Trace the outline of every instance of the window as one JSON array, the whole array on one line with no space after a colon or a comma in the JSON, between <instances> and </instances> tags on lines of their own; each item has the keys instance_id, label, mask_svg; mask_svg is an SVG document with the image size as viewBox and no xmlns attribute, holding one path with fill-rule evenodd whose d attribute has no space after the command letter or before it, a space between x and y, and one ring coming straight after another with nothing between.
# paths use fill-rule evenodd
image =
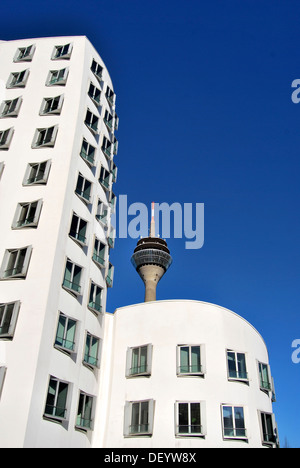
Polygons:
<instances>
[{"instance_id":1,"label":"window","mask_svg":"<svg viewBox=\"0 0 300 468\"><path fill-rule=\"evenodd\" d=\"M95 237L94 244L93 253L92 258L98 266L102 267L105 265L105 261L106 245L99 240L99 239Z\"/></svg>"},{"instance_id":2,"label":"window","mask_svg":"<svg viewBox=\"0 0 300 468\"><path fill-rule=\"evenodd\" d=\"M0 163L0 180L5 166L5 165L3 161L1 162Z\"/></svg>"},{"instance_id":3,"label":"window","mask_svg":"<svg viewBox=\"0 0 300 468\"><path fill-rule=\"evenodd\" d=\"M98 200L98 202L96 214L95 216L96 218L101 224L106 225L107 223L108 207L100 200Z\"/></svg>"},{"instance_id":4,"label":"window","mask_svg":"<svg viewBox=\"0 0 300 468\"><path fill-rule=\"evenodd\" d=\"M67 45L63 45L55 46L52 55L52 60L66 59L70 59L72 51L72 44L65 44Z\"/></svg>"},{"instance_id":5,"label":"window","mask_svg":"<svg viewBox=\"0 0 300 468\"><path fill-rule=\"evenodd\" d=\"M109 190L110 186L110 172L102 166L100 170L99 182L103 187L105 190Z\"/></svg>"},{"instance_id":6,"label":"window","mask_svg":"<svg viewBox=\"0 0 300 468\"><path fill-rule=\"evenodd\" d=\"M143 346L128 348L127 352L126 373L126 377L147 376L151 375L152 355L152 348L153 348L152 344L143 345Z\"/></svg>"},{"instance_id":7,"label":"window","mask_svg":"<svg viewBox=\"0 0 300 468\"><path fill-rule=\"evenodd\" d=\"M99 367L99 354L100 350L99 343L99 338L96 337L87 332L86 337L85 349L84 354L83 363L87 365L92 368Z\"/></svg>"},{"instance_id":8,"label":"window","mask_svg":"<svg viewBox=\"0 0 300 468\"><path fill-rule=\"evenodd\" d=\"M274 420L274 415L270 413L268 413L260 412L260 420L262 436L262 443L266 445L272 445L276 443L277 443L276 426L276 424Z\"/></svg>"},{"instance_id":9,"label":"window","mask_svg":"<svg viewBox=\"0 0 300 468\"><path fill-rule=\"evenodd\" d=\"M35 50L35 45L30 45L30 46L19 48L16 53L14 58L14 62L22 62L31 61L33 57Z\"/></svg>"},{"instance_id":10,"label":"window","mask_svg":"<svg viewBox=\"0 0 300 468\"><path fill-rule=\"evenodd\" d=\"M109 201L110 207L112 211L112 213L114 213L116 205L117 198L115 194L112 192L110 192L109 197Z\"/></svg>"},{"instance_id":11,"label":"window","mask_svg":"<svg viewBox=\"0 0 300 468\"><path fill-rule=\"evenodd\" d=\"M90 292L89 296L88 307L93 311L97 313L102 311L102 306L101 302L102 298L102 288L92 281L91 280Z\"/></svg>"},{"instance_id":12,"label":"window","mask_svg":"<svg viewBox=\"0 0 300 468\"><path fill-rule=\"evenodd\" d=\"M90 203L91 195L92 183L88 180L86 179L79 173L75 190L75 193L86 203Z\"/></svg>"},{"instance_id":13,"label":"window","mask_svg":"<svg viewBox=\"0 0 300 468\"><path fill-rule=\"evenodd\" d=\"M177 371L177 375L204 375L204 370L201 363L201 345L179 345L177 348L177 360L178 364Z\"/></svg>"},{"instance_id":14,"label":"window","mask_svg":"<svg viewBox=\"0 0 300 468\"><path fill-rule=\"evenodd\" d=\"M58 129L58 125L47 128L40 128L36 130L32 146L32 148L53 147L54 147Z\"/></svg>"},{"instance_id":15,"label":"window","mask_svg":"<svg viewBox=\"0 0 300 468\"><path fill-rule=\"evenodd\" d=\"M62 420L66 419L68 390L69 384L66 382L58 380L54 377L50 377L47 396L45 409L44 416L49 417L55 419Z\"/></svg>"},{"instance_id":16,"label":"window","mask_svg":"<svg viewBox=\"0 0 300 468\"><path fill-rule=\"evenodd\" d=\"M108 244L110 248L114 248L115 239L116 233L116 229L112 226L110 226L110 228L107 240L108 242Z\"/></svg>"},{"instance_id":17,"label":"window","mask_svg":"<svg viewBox=\"0 0 300 468\"><path fill-rule=\"evenodd\" d=\"M89 110L87 110L85 121L86 126L91 130L93 134L97 134L98 132L98 125L99 117L98 117L95 115Z\"/></svg>"},{"instance_id":18,"label":"window","mask_svg":"<svg viewBox=\"0 0 300 468\"><path fill-rule=\"evenodd\" d=\"M7 84L7 88L24 88L26 85L29 75L29 69L27 69L20 72L14 72L10 74Z\"/></svg>"},{"instance_id":19,"label":"window","mask_svg":"<svg viewBox=\"0 0 300 468\"><path fill-rule=\"evenodd\" d=\"M111 106L114 106L115 102L115 97L116 99L115 93L108 87L110 86L107 86L105 95L108 101Z\"/></svg>"},{"instance_id":20,"label":"window","mask_svg":"<svg viewBox=\"0 0 300 468\"><path fill-rule=\"evenodd\" d=\"M93 167L94 166L95 158L95 154L96 148L89 143L84 139L83 139L80 155L87 163L90 167Z\"/></svg>"},{"instance_id":21,"label":"window","mask_svg":"<svg viewBox=\"0 0 300 468\"><path fill-rule=\"evenodd\" d=\"M111 152L112 148L112 143L104 136L103 135L103 139L101 148L106 157L108 157L110 160L112 156Z\"/></svg>"},{"instance_id":22,"label":"window","mask_svg":"<svg viewBox=\"0 0 300 468\"><path fill-rule=\"evenodd\" d=\"M119 118L117 114L115 112L114 117L115 119L114 124L114 131L117 131L119 126Z\"/></svg>"},{"instance_id":23,"label":"window","mask_svg":"<svg viewBox=\"0 0 300 468\"><path fill-rule=\"evenodd\" d=\"M105 109L104 120L104 121L109 131L112 131L113 125L113 116L106 110Z\"/></svg>"},{"instance_id":24,"label":"window","mask_svg":"<svg viewBox=\"0 0 300 468\"><path fill-rule=\"evenodd\" d=\"M271 382L269 370L269 366L266 364L259 362L258 363L259 374L260 384L260 389L267 392L271 390Z\"/></svg>"},{"instance_id":25,"label":"window","mask_svg":"<svg viewBox=\"0 0 300 468\"><path fill-rule=\"evenodd\" d=\"M0 150L7 150L9 149L13 134L14 130L13 128L10 128L6 130L0 130Z\"/></svg>"},{"instance_id":26,"label":"window","mask_svg":"<svg viewBox=\"0 0 300 468\"><path fill-rule=\"evenodd\" d=\"M5 252L4 257L1 268L0 275L0 279L25 279L27 274L32 248L31 246L15 249L7 249Z\"/></svg>"},{"instance_id":27,"label":"window","mask_svg":"<svg viewBox=\"0 0 300 468\"><path fill-rule=\"evenodd\" d=\"M59 96L48 98L44 98L42 104L40 111L40 115L56 115L61 113L64 98L64 94Z\"/></svg>"},{"instance_id":28,"label":"window","mask_svg":"<svg viewBox=\"0 0 300 468\"><path fill-rule=\"evenodd\" d=\"M114 269L114 267L110 262L107 269L106 278L106 282L108 287L112 287L113 283Z\"/></svg>"},{"instance_id":29,"label":"window","mask_svg":"<svg viewBox=\"0 0 300 468\"><path fill-rule=\"evenodd\" d=\"M18 315L20 306L20 301L17 301L9 303L0 303L0 338L9 339L13 338L17 320Z\"/></svg>"},{"instance_id":30,"label":"window","mask_svg":"<svg viewBox=\"0 0 300 468\"><path fill-rule=\"evenodd\" d=\"M102 77L103 67L100 65L94 60L92 61L91 70L93 73L97 78L100 82L102 79Z\"/></svg>"},{"instance_id":31,"label":"window","mask_svg":"<svg viewBox=\"0 0 300 468\"><path fill-rule=\"evenodd\" d=\"M112 161L111 162L111 167L112 181L114 184L117 180L117 168L116 164Z\"/></svg>"},{"instance_id":32,"label":"window","mask_svg":"<svg viewBox=\"0 0 300 468\"><path fill-rule=\"evenodd\" d=\"M94 83L90 83L90 84L88 92L89 97L91 98L96 105L97 106L99 106L100 102L101 94L101 90L97 88L97 87L92 84Z\"/></svg>"},{"instance_id":33,"label":"window","mask_svg":"<svg viewBox=\"0 0 300 468\"><path fill-rule=\"evenodd\" d=\"M228 374L228 378L234 380L239 380L248 381L248 377L246 365L246 358L244 353L241 353L230 350L227 350L227 358Z\"/></svg>"},{"instance_id":34,"label":"window","mask_svg":"<svg viewBox=\"0 0 300 468\"><path fill-rule=\"evenodd\" d=\"M224 438L247 439L245 424L244 415L244 411L243 407L236 406L222 405L223 423L223 434Z\"/></svg>"},{"instance_id":35,"label":"window","mask_svg":"<svg viewBox=\"0 0 300 468\"><path fill-rule=\"evenodd\" d=\"M202 414L203 410L204 402L176 402L175 407L175 418L176 422L175 435L178 436L205 436L202 421L203 417Z\"/></svg>"},{"instance_id":36,"label":"window","mask_svg":"<svg viewBox=\"0 0 300 468\"><path fill-rule=\"evenodd\" d=\"M64 69L56 70L50 70L49 74L48 74L46 82L46 86L58 86L56 85L62 86L66 85L69 69L67 68L62 68Z\"/></svg>"},{"instance_id":37,"label":"window","mask_svg":"<svg viewBox=\"0 0 300 468\"><path fill-rule=\"evenodd\" d=\"M86 221L82 219L74 213L73 214L70 228L69 235L81 245L83 246L86 245L86 241L87 221Z\"/></svg>"},{"instance_id":38,"label":"window","mask_svg":"<svg viewBox=\"0 0 300 468\"><path fill-rule=\"evenodd\" d=\"M12 100L7 100L2 103L0 109L0 117L17 117L22 103L22 101L21 96L17 98Z\"/></svg>"},{"instance_id":39,"label":"window","mask_svg":"<svg viewBox=\"0 0 300 468\"><path fill-rule=\"evenodd\" d=\"M117 155L118 151L118 141L116 137L114 135L113 137L113 154L116 155Z\"/></svg>"},{"instance_id":40,"label":"window","mask_svg":"<svg viewBox=\"0 0 300 468\"><path fill-rule=\"evenodd\" d=\"M78 408L76 422L76 427L85 430L92 429L92 425L93 403L93 397L83 392L80 392Z\"/></svg>"},{"instance_id":41,"label":"window","mask_svg":"<svg viewBox=\"0 0 300 468\"><path fill-rule=\"evenodd\" d=\"M26 170L25 176L23 181L23 185L31 185L46 184L48 179L49 174L51 165L51 160L47 160L49 161L45 161L37 163L29 163Z\"/></svg>"},{"instance_id":42,"label":"window","mask_svg":"<svg viewBox=\"0 0 300 468\"><path fill-rule=\"evenodd\" d=\"M77 323L76 320L72 319L68 317L62 313L60 313L58 323L55 341L55 347L63 350L69 353L74 352L75 348L75 339L76 327Z\"/></svg>"},{"instance_id":43,"label":"window","mask_svg":"<svg viewBox=\"0 0 300 468\"><path fill-rule=\"evenodd\" d=\"M37 227L42 207L42 200L36 200L38 201L20 203L18 204L12 226L13 229L33 227Z\"/></svg>"},{"instance_id":44,"label":"window","mask_svg":"<svg viewBox=\"0 0 300 468\"><path fill-rule=\"evenodd\" d=\"M2 393L5 377L7 368L3 366L0 366L0 398Z\"/></svg>"},{"instance_id":45,"label":"window","mask_svg":"<svg viewBox=\"0 0 300 468\"><path fill-rule=\"evenodd\" d=\"M139 401L125 402L124 429L124 437L147 436L151 436L153 432L154 406L154 400L150 399L150 400Z\"/></svg>"},{"instance_id":46,"label":"window","mask_svg":"<svg viewBox=\"0 0 300 468\"><path fill-rule=\"evenodd\" d=\"M76 295L80 295L81 288L80 283L82 271L82 267L72 262L71 260L67 259L64 276L63 283L63 287L67 290Z\"/></svg>"}]
</instances>

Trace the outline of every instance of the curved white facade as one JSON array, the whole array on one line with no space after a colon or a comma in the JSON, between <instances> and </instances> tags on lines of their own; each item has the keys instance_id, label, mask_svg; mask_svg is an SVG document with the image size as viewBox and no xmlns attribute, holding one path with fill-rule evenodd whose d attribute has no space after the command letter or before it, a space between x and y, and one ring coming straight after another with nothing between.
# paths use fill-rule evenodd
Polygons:
<instances>
[{"instance_id":1,"label":"curved white facade","mask_svg":"<svg viewBox=\"0 0 300 468\"><path fill-rule=\"evenodd\" d=\"M101 385L103 390L98 423L103 425L96 428L95 443L107 447L145 448L248 447L276 446L276 427L272 410L272 383L266 346L260 334L244 319L231 311L219 306L202 302L173 300L144 303L121 308L106 317L106 334L104 343L107 354L102 368ZM136 366L130 370L132 363Z\"/></svg>"}]
</instances>

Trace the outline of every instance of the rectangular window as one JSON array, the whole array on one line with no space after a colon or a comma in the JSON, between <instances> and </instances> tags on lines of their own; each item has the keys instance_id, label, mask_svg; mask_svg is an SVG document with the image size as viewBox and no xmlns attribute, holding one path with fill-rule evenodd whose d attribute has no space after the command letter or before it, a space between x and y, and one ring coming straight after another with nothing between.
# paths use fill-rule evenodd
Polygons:
<instances>
[{"instance_id":1,"label":"rectangular window","mask_svg":"<svg viewBox=\"0 0 300 468\"><path fill-rule=\"evenodd\" d=\"M98 200L97 209L95 217L101 224L106 225L107 223L108 208L99 198Z\"/></svg>"},{"instance_id":2,"label":"rectangular window","mask_svg":"<svg viewBox=\"0 0 300 468\"><path fill-rule=\"evenodd\" d=\"M102 311L102 288L92 281L91 280L90 292L88 304L88 307L93 311L97 313L103 312Z\"/></svg>"},{"instance_id":3,"label":"rectangular window","mask_svg":"<svg viewBox=\"0 0 300 468\"><path fill-rule=\"evenodd\" d=\"M99 117L98 117L89 110L87 110L87 111L84 123L85 123L87 127L91 130L93 134L97 134L98 132L98 127Z\"/></svg>"},{"instance_id":4,"label":"rectangular window","mask_svg":"<svg viewBox=\"0 0 300 468\"><path fill-rule=\"evenodd\" d=\"M60 313L58 323L55 341L55 347L62 349L69 353L74 352L75 348L75 341L76 327L77 323L76 320L72 319L68 317L62 313Z\"/></svg>"},{"instance_id":5,"label":"rectangular window","mask_svg":"<svg viewBox=\"0 0 300 468\"><path fill-rule=\"evenodd\" d=\"M82 219L74 213L73 214L70 228L69 235L81 245L83 246L86 245L87 240L86 239L87 223L88 222Z\"/></svg>"},{"instance_id":6,"label":"rectangular window","mask_svg":"<svg viewBox=\"0 0 300 468\"><path fill-rule=\"evenodd\" d=\"M7 84L7 88L24 88L26 85L29 75L29 69L27 69L20 72L14 72L10 74Z\"/></svg>"},{"instance_id":7,"label":"rectangular window","mask_svg":"<svg viewBox=\"0 0 300 468\"><path fill-rule=\"evenodd\" d=\"M108 87L110 86L107 86L106 90L105 95L107 99L107 100L111 106L113 106L115 105L115 101L116 97L114 92Z\"/></svg>"},{"instance_id":8,"label":"rectangular window","mask_svg":"<svg viewBox=\"0 0 300 468\"><path fill-rule=\"evenodd\" d=\"M117 179L117 168L116 164L112 161L111 162L111 168L110 168L112 176L112 182L115 183L116 183Z\"/></svg>"},{"instance_id":9,"label":"rectangular window","mask_svg":"<svg viewBox=\"0 0 300 468\"><path fill-rule=\"evenodd\" d=\"M0 338L9 339L13 338L17 320L18 315L20 306L20 301L17 301L9 303L0 303Z\"/></svg>"},{"instance_id":10,"label":"rectangular window","mask_svg":"<svg viewBox=\"0 0 300 468\"><path fill-rule=\"evenodd\" d=\"M154 405L154 400L150 400L138 401L126 402L125 405L124 430L124 435L128 437L143 436L151 436L153 432Z\"/></svg>"},{"instance_id":11,"label":"rectangular window","mask_svg":"<svg viewBox=\"0 0 300 468\"><path fill-rule=\"evenodd\" d=\"M95 86L94 87L93 83L90 83L89 89L88 92L89 97L91 98L96 105L97 106L99 106L100 102L101 94L101 90Z\"/></svg>"},{"instance_id":12,"label":"rectangular window","mask_svg":"<svg viewBox=\"0 0 300 468\"><path fill-rule=\"evenodd\" d=\"M32 146L32 148L54 147L57 134L58 130L58 125L47 128L40 128L36 130Z\"/></svg>"},{"instance_id":13,"label":"rectangular window","mask_svg":"<svg viewBox=\"0 0 300 468\"><path fill-rule=\"evenodd\" d=\"M99 182L105 190L109 190L110 186L110 172L102 166L100 170L99 181Z\"/></svg>"},{"instance_id":14,"label":"rectangular window","mask_svg":"<svg viewBox=\"0 0 300 468\"><path fill-rule=\"evenodd\" d=\"M107 240L110 248L114 248L116 232L116 229L112 226L110 226L110 228Z\"/></svg>"},{"instance_id":15,"label":"rectangular window","mask_svg":"<svg viewBox=\"0 0 300 468\"><path fill-rule=\"evenodd\" d=\"M16 53L14 58L14 62L23 62L32 61L33 56L35 51L35 45L29 45L31 46L23 47L19 48Z\"/></svg>"},{"instance_id":16,"label":"rectangular window","mask_svg":"<svg viewBox=\"0 0 300 468\"><path fill-rule=\"evenodd\" d=\"M141 376L142 375L147 376L151 375L152 357L152 351L153 347L152 344L143 345L143 346L128 348L127 353L126 376L129 377Z\"/></svg>"},{"instance_id":17,"label":"rectangular window","mask_svg":"<svg viewBox=\"0 0 300 468\"><path fill-rule=\"evenodd\" d=\"M67 81L69 70L68 68L62 68L64 69L56 70L50 70L49 74L48 74L46 82L46 86L65 86Z\"/></svg>"},{"instance_id":18,"label":"rectangular window","mask_svg":"<svg viewBox=\"0 0 300 468\"><path fill-rule=\"evenodd\" d=\"M274 418L273 414L261 412L260 415L260 419L262 434L262 443L267 445L271 445L277 442Z\"/></svg>"},{"instance_id":19,"label":"rectangular window","mask_svg":"<svg viewBox=\"0 0 300 468\"><path fill-rule=\"evenodd\" d=\"M87 163L90 167L93 167L94 166L95 158L95 154L96 148L89 143L84 139L83 139L80 155Z\"/></svg>"},{"instance_id":20,"label":"rectangular window","mask_svg":"<svg viewBox=\"0 0 300 468\"><path fill-rule=\"evenodd\" d=\"M117 199L116 195L111 191L109 195L109 202L112 213L116 212L115 211L115 210Z\"/></svg>"},{"instance_id":21,"label":"rectangular window","mask_svg":"<svg viewBox=\"0 0 300 468\"><path fill-rule=\"evenodd\" d=\"M13 128L10 128L6 130L0 130L0 150L7 150L9 149L13 134L14 130Z\"/></svg>"},{"instance_id":22,"label":"rectangular window","mask_svg":"<svg viewBox=\"0 0 300 468\"><path fill-rule=\"evenodd\" d=\"M98 367L99 367L99 362L100 342L99 338L96 337L87 332L86 337L85 349L84 354L83 363L93 368Z\"/></svg>"},{"instance_id":23,"label":"rectangular window","mask_svg":"<svg viewBox=\"0 0 300 468\"><path fill-rule=\"evenodd\" d=\"M114 117L114 131L117 131L119 127L119 118L117 114L115 112Z\"/></svg>"},{"instance_id":24,"label":"rectangular window","mask_svg":"<svg viewBox=\"0 0 300 468\"><path fill-rule=\"evenodd\" d=\"M0 279L25 279L27 274L32 248L31 246L15 249L7 249L5 252L4 257L1 268L0 275Z\"/></svg>"},{"instance_id":25,"label":"rectangular window","mask_svg":"<svg viewBox=\"0 0 300 468\"><path fill-rule=\"evenodd\" d=\"M246 365L246 357L244 353L241 353L230 350L227 350L227 358L228 374L228 378L230 379L241 380L248 380L248 377Z\"/></svg>"},{"instance_id":26,"label":"rectangular window","mask_svg":"<svg viewBox=\"0 0 300 468\"><path fill-rule=\"evenodd\" d=\"M103 67L99 64L93 59L91 67L91 70L95 76L96 76L99 81L102 81L102 77Z\"/></svg>"},{"instance_id":27,"label":"rectangular window","mask_svg":"<svg viewBox=\"0 0 300 468\"><path fill-rule=\"evenodd\" d=\"M12 100L7 100L2 103L0 107L0 117L4 118L7 117L17 117L22 103L22 99L23 98L19 97Z\"/></svg>"},{"instance_id":28,"label":"rectangular window","mask_svg":"<svg viewBox=\"0 0 300 468\"><path fill-rule=\"evenodd\" d=\"M92 259L96 262L95 263L101 267L102 267L105 265L105 261L106 245L99 240L99 239L95 237L94 244Z\"/></svg>"},{"instance_id":29,"label":"rectangular window","mask_svg":"<svg viewBox=\"0 0 300 468\"><path fill-rule=\"evenodd\" d=\"M114 135L113 137L113 154L116 155L117 155L118 151L118 141L116 137Z\"/></svg>"},{"instance_id":30,"label":"rectangular window","mask_svg":"<svg viewBox=\"0 0 300 468\"><path fill-rule=\"evenodd\" d=\"M86 203L90 203L91 195L92 183L88 180L86 179L79 173L75 190L75 193Z\"/></svg>"},{"instance_id":31,"label":"rectangular window","mask_svg":"<svg viewBox=\"0 0 300 468\"><path fill-rule=\"evenodd\" d=\"M260 389L266 391L270 391L271 389L271 381L269 371L269 366L266 364L259 362L258 363L259 374L260 384Z\"/></svg>"},{"instance_id":32,"label":"rectangular window","mask_svg":"<svg viewBox=\"0 0 300 468\"><path fill-rule=\"evenodd\" d=\"M175 409L176 407L176 436L203 436L204 434L202 425L201 410L201 402L176 402Z\"/></svg>"},{"instance_id":33,"label":"rectangular window","mask_svg":"<svg viewBox=\"0 0 300 468\"><path fill-rule=\"evenodd\" d=\"M177 371L177 375L203 375L204 373L201 363L201 345L179 345L177 349L178 355L178 361L179 363Z\"/></svg>"},{"instance_id":34,"label":"rectangular window","mask_svg":"<svg viewBox=\"0 0 300 468\"><path fill-rule=\"evenodd\" d=\"M63 287L72 293L76 295L80 295L81 288L80 281L81 281L82 267L72 262L71 260L67 259L64 276L63 283Z\"/></svg>"},{"instance_id":35,"label":"rectangular window","mask_svg":"<svg viewBox=\"0 0 300 468\"><path fill-rule=\"evenodd\" d=\"M47 160L49 161L45 161L37 163L29 163L27 167L23 182L23 185L31 185L46 184L48 179L49 174L51 165L51 160Z\"/></svg>"},{"instance_id":36,"label":"rectangular window","mask_svg":"<svg viewBox=\"0 0 300 468\"><path fill-rule=\"evenodd\" d=\"M70 44L55 46L52 55L52 60L66 59L70 59L72 51L72 44L68 43Z\"/></svg>"},{"instance_id":37,"label":"rectangular window","mask_svg":"<svg viewBox=\"0 0 300 468\"><path fill-rule=\"evenodd\" d=\"M108 268L107 269L106 278L106 282L108 287L112 287L113 283L114 270L114 266L109 262Z\"/></svg>"},{"instance_id":38,"label":"rectangular window","mask_svg":"<svg viewBox=\"0 0 300 468\"><path fill-rule=\"evenodd\" d=\"M103 119L106 125L107 126L109 131L112 131L113 127L113 116L107 111L109 110L105 110L104 119Z\"/></svg>"},{"instance_id":39,"label":"rectangular window","mask_svg":"<svg viewBox=\"0 0 300 468\"><path fill-rule=\"evenodd\" d=\"M42 200L36 200L38 201L20 203L18 204L13 222L12 227L13 229L38 227L38 224L42 207Z\"/></svg>"},{"instance_id":40,"label":"rectangular window","mask_svg":"<svg viewBox=\"0 0 300 468\"><path fill-rule=\"evenodd\" d=\"M223 423L223 432L224 438L246 439L247 437L245 425L244 415L244 411L243 407L237 406L232 406L222 405Z\"/></svg>"},{"instance_id":41,"label":"rectangular window","mask_svg":"<svg viewBox=\"0 0 300 468\"><path fill-rule=\"evenodd\" d=\"M49 98L45 98L43 99L40 111L40 115L59 115L61 112L64 98L64 94L59 96Z\"/></svg>"},{"instance_id":42,"label":"rectangular window","mask_svg":"<svg viewBox=\"0 0 300 468\"><path fill-rule=\"evenodd\" d=\"M103 135L103 139L101 148L105 156L109 158L110 160L112 157L112 152L111 154L112 148L112 143L104 136Z\"/></svg>"},{"instance_id":43,"label":"rectangular window","mask_svg":"<svg viewBox=\"0 0 300 468\"><path fill-rule=\"evenodd\" d=\"M55 419L62 420L66 419L68 390L69 384L65 382L59 380L53 377L50 377L47 396L45 409L44 416L49 417Z\"/></svg>"},{"instance_id":44,"label":"rectangular window","mask_svg":"<svg viewBox=\"0 0 300 468\"><path fill-rule=\"evenodd\" d=\"M92 429L93 402L94 398L91 396L83 392L80 392L78 408L76 422L76 427L86 430Z\"/></svg>"}]
</instances>

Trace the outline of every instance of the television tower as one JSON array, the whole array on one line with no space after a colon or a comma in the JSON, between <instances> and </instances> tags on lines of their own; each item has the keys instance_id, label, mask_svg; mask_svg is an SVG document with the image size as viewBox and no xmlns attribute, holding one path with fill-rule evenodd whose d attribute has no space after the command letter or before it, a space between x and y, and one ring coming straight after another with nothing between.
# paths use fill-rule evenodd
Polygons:
<instances>
[{"instance_id":1,"label":"television tower","mask_svg":"<svg viewBox=\"0 0 300 468\"><path fill-rule=\"evenodd\" d=\"M156 288L158 283L172 263L172 258L166 242L165 240L161 239L155 235L154 202L152 202L152 214L149 237L145 238L141 238L138 242L131 259L133 265L145 284L145 302L156 300Z\"/></svg>"}]
</instances>

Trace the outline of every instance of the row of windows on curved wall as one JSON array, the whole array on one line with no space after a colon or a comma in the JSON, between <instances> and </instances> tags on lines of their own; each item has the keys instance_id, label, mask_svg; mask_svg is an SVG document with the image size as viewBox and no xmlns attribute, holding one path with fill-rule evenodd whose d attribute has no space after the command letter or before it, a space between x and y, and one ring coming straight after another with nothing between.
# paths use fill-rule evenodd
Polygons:
<instances>
[{"instance_id":1,"label":"row of windows on curved wall","mask_svg":"<svg viewBox=\"0 0 300 468\"><path fill-rule=\"evenodd\" d=\"M24 47L19 47L16 52L13 59L14 62L32 62L36 49L36 44L32 44ZM54 46L51 56L51 60L59 60L63 59L65 60L69 60L71 56L73 48L72 42L67 44Z\"/></svg>"},{"instance_id":2,"label":"row of windows on curved wall","mask_svg":"<svg viewBox=\"0 0 300 468\"><path fill-rule=\"evenodd\" d=\"M185 344L177 345L176 366L176 374L180 377L186 377L191 376L205 378L206 373L205 358L205 345ZM144 376L151 376L152 368L152 360L153 344L149 344L142 346L128 348L126 360L126 377L129 378ZM227 348L226 352L227 372L227 380L235 381L250 385L250 379L247 369L247 354L233 350ZM275 401L275 395L273 379L272 379L269 365L258 361L257 367L259 378L259 385L261 390L271 395L273 401Z\"/></svg>"},{"instance_id":3,"label":"row of windows on curved wall","mask_svg":"<svg viewBox=\"0 0 300 468\"><path fill-rule=\"evenodd\" d=\"M174 405L174 418L175 422L174 435L179 438L196 437L205 439L208 434L206 419L206 406L205 401L176 401ZM153 436L155 430L154 426L155 400L149 399L150 400L132 401L126 401L124 413L124 437L149 437ZM247 442L249 437L247 425L247 414L248 408L231 404L221 404L221 414L222 434L224 440L235 440ZM259 422L261 434L261 441L263 445L278 446L277 429L273 414L260 411L258 411Z\"/></svg>"}]
</instances>

